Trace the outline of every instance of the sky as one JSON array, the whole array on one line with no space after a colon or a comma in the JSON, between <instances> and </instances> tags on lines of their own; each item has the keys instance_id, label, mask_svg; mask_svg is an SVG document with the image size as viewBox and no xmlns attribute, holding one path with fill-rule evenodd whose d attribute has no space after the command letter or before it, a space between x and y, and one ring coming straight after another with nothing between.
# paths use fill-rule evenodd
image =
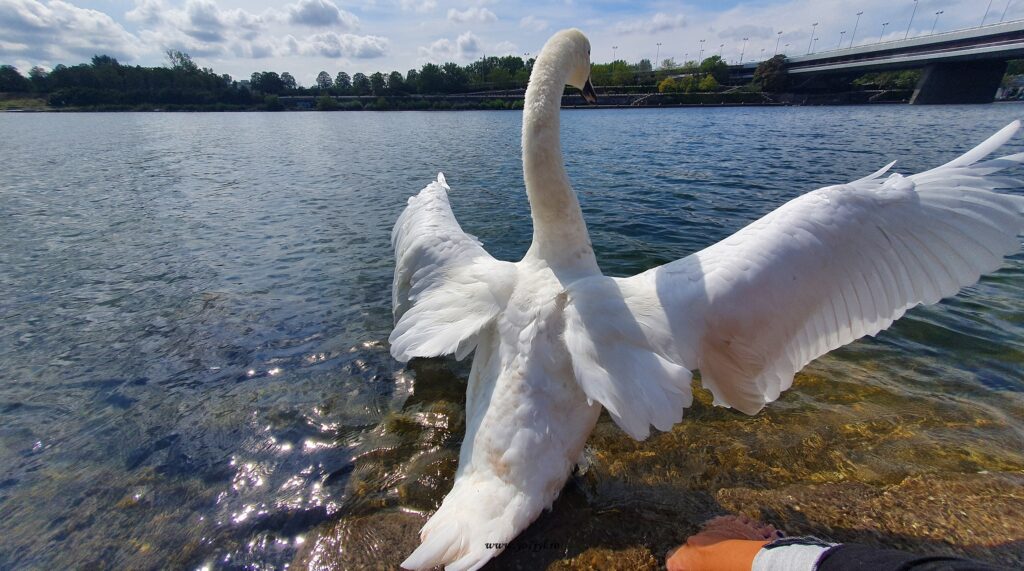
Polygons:
<instances>
[{"instance_id":1,"label":"sky","mask_svg":"<svg viewBox=\"0 0 1024 571\"><path fill-rule=\"evenodd\" d=\"M998 22L1024 18L1024 0L993 0L986 18L987 0L695 0L690 2L589 0L533 0L513 3L494 0L281 0L277 2L215 0L0 0L0 64L12 64L25 73L33 66L72 65L89 61L94 54L111 55L124 64L150 66L167 64L167 49L185 51L201 66L245 80L255 71L289 72L303 85L313 85L317 73L406 71L428 62L466 64L483 56L506 55L535 56L551 33L575 26L590 36L593 61L689 59L720 53L729 62L772 55L776 49L793 55L835 49L840 45L873 43L910 36L954 30Z\"/></svg>"}]
</instances>

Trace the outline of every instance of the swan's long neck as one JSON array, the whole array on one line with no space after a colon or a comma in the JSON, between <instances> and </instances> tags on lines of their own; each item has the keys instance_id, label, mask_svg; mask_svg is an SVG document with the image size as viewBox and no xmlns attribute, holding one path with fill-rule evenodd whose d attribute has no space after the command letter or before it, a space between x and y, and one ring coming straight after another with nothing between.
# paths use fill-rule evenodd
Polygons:
<instances>
[{"instance_id":1,"label":"swan's long neck","mask_svg":"<svg viewBox=\"0 0 1024 571\"><path fill-rule=\"evenodd\" d=\"M596 262L578 200L569 183L560 147L560 107L562 95L570 70L567 54L559 49L544 49L535 63L525 97L522 137L524 177L534 225L533 242L526 256L541 259L553 267L583 266L596 268Z\"/></svg>"}]
</instances>

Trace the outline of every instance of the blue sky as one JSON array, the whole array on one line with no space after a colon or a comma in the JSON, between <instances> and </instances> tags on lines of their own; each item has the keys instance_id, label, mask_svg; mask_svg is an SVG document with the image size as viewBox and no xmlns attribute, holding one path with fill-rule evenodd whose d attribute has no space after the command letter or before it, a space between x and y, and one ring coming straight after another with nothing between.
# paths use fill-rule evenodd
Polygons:
<instances>
[{"instance_id":1,"label":"blue sky","mask_svg":"<svg viewBox=\"0 0 1024 571\"><path fill-rule=\"evenodd\" d=\"M625 2L606 0L558 0L515 2L488 0L373 0L359 3L340 0L281 0L277 2L219 0L0 0L0 63L12 64L25 72L33 65L73 64L87 61L94 53L106 53L128 64L161 65L167 48L189 52L199 64L242 80L255 71L289 71L303 84L310 85L319 71L338 72L406 71L429 61L467 63L484 55L535 54L554 30L577 26L590 36L594 61L654 59L695 59L703 46L703 56L720 52L729 61L774 54L777 38L782 52L805 53L810 44L818 52L849 44L856 23L856 44L903 38L910 24L910 36L950 30L979 25L989 0L919 0L912 24L913 0L779 0L663 2ZM1006 9L1006 20L1024 18L1024 0L993 0L985 23L997 23Z\"/></svg>"}]
</instances>

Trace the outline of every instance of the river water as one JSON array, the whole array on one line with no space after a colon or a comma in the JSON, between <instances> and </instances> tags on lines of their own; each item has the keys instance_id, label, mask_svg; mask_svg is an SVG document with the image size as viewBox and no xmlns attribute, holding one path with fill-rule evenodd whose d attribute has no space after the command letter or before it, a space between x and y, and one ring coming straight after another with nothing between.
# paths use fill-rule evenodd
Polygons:
<instances>
[{"instance_id":1,"label":"river water","mask_svg":"<svg viewBox=\"0 0 1024 571\"><path fill-rule=\"evenodd\" d=\"M446 360L425 361L408 368L389 357L391 271L390 229L408 197L444 170L456 216L496 257L513 260L526 251L531 231L519 160L519 112L362 113L112 114L0 114L0 559L0 567L275 568L299 558L324 529L348 515L431 509L448 488L458 435L467 364ZM771 486L764 469L785 483L854 481L881 486L915 474L1024 470L1024 258L1017 254L997 273L937 306L916 309L878 338L863 340L812 363L790 392L764 413L780 435L799 434L803 439L756 442L766 455L761 473L714 454L698 467L621 460L661 454L656 444L630 445L605 419L590 456L612 479L617 461L633 471L613 491L621 505L654 483L710 490L728 481ZM858 179L897 158L896 172L910 173L946 162L1024 112L1020 104L978 106L582 110L563 113L563 149L605 273L629 275L712 244L796 195L824 185ZM868 428L836 433L815 453L810 436L828 426ZM684 418L685 427L722 417L748 427L729 410ZM742 434L720 435L719 449L752 445ZM1024 151L1020 137L1006 151Z\"/></svg>"}]
</instances>

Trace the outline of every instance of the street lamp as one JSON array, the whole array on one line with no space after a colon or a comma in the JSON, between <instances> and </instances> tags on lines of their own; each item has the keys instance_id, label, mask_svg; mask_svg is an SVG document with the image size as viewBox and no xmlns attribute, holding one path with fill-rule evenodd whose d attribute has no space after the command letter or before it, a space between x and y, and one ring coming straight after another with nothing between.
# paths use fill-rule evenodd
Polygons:
<instances>
[{"instance_id":1,"label":"street lamp","mask_svg":"<svg viewBox=\"0 0 1024 571\"><path fill-rule=\"evenodd\" d=\"M723 42L720 46L719 58L721 59L722 57L724 45L724 43Z\"/></svg>"},{"instance_id":2,"label":"street lamp","mask_svg":"<svg viewBox=\"0 0 1024 571\"><path fill-rule=\"evenodd\" d=\"M613 50L613 62L616 61L617 61L616 56L617 46L612 46Z\"/></svg>"},{"instance_id":3,"label":"street lamp","mask_svg":"<svg viewBox=\"0 0 1024 571\"><path fill-rule=\"evenodd\" d=\"M840 39L838 45L837 44L837 49L841 49L842 44L843 42L843 38L846 32L845 30L843 31L841 31Z\"/></svg>"},{"instance_id":4,"label":"street lamp","mask_svg":"<svg viewBox=\"0 0 1024 571\"><path fill-rule=\"evenodd\" d=\"M656 43L657 46L655 62L655 65L657 65L659 61L660 55L660 46L662 45L661 41Z\"/></svg>"},{"instance_id":5,"label":"street lamp","mask_svg":"<svg viewBox=\"0 0 1024 571\"><path fill-rule=\"evenodd\" d=\"M910 21L909 21L907 30L905 36L906 40L909 35L910 27L911 27L914 17L916 14L916 9L918 5L918 0L913 0L914 2L914 7Z\"/></svg>"},{"instance_id":6,"label":"street lamp","mask_svg":"<svg viewBox=\"0 0 1024 571\"><path fill-rule=\"evenodd\" d=\"M855 23L855 26L851 35L851 39L850 46L852 49L855 37L855 36L861 15L863 14L863 11L856 13L857 19Z\"/></svg>"},{"instance_id":7,"label":"street lamp","mask_svg":"<svg viewBox=\"0 0 1024 571\"><path fill-rule=\"evenodd\" d=\"M700 41L699 39L700 49L697 61L698 65L702 62L703 46L705 39L701 39Z\"/></svg>"},{"instance_id":8,"label":"street lamp","mask_svg":"<svg viewBox=\"0 0 1024 571\"><path fill-rule=\"evenodd\" d=\"M885 28L889 23L890 22L884 22L882 25L882 30L880 34L879 41L879 43L881 43Z\"/></svg>"},{"instance_id":9,"label":"street lamp","mask_svg":"<svg viewBox=\"0 0 1024 571\"><path fill-rule=\"evenodd\" d=\"M938 10L940 11L935 12L935 19L933 23L933 26L931 30L931 34L934 34L935 29L939 16L945 12L942 10Z\"/></svg>"},{"instance_id":10,"label":"street lamp","mask_svg":"<svg viewBox=\"0 0 1024 571\"><path fill-rule=\"evenodd\" d=\"M812 24L812 32L808 47L807 54L810 54L815 33L816 26L820 23L816 22Z\"/></svg>"},{"instance_id":11,"label":"street lamp","mask_svg":"<svg viewBox=\"0 0 1024 571\"><path fill-rule=\"evenodd\" d=\"M763 56L765 49L763 48L761 48L759 57L759 61L764 61L764 57Z\"/></svg>"},{"instance_id":12,"label":"street lamp","mask_svg":"<svg viewBox=\"0 0 1024 571\"><path fill-rule=\"evenodd\" d=\"M783 46L784 48L784 53L788 53L788 47L792 44L788 43Z\"/></svg>"},{"instance_id":13,"label":"street lamp","mask_svg":"<svg viewBox=\"0 0 1024 571\"><path fill-rule=\"evenodd\" d=\"M745 50L745 46L749 38L744 36L743 41L743 45L741 49L741 52L740 59L739 63L742 64L744 60Z\"/></svg>"},{"instance_id":14,"label":"street lamp","mask_svg":"<svg viewBox=\"0 0 1024 571\"><path fill-rule=\"evenodd\" d=\"M812 44L813 46L811 54L812 53L816 53L816 43L820 38L816 36L812 39Z\"/></svg>"},{"instance_id":15,"label":"street lamp","mask_svg":"<svg viewBox=\"0 0 1024 571\"><path fill-rule=\"evenodd\" d=\"M1004 19L1010 4L1012 0L1008 0L1001 17L1000 19L1000 23L1002 23Z\"/></svg>"},{"instance_id":16,"label":"street lamp","mask_svg":"<svg viewBox=\"0 0 1024 571\"><path fill-rule=\"evenodd\" d=\"M993 0L989 0L987 7L982 20L980 26L983 26L988 13L990 9L993 2Z\"/></svg>"},{"instance_id":17,"label":"street lamp","mask_svg":"<svg viewBox=\"0 0 1024 571\"><path fill-rule=\"evenodd\" d=\"M783 33L782 31L778 31L777 34L777 42L775 47L775 51L773 55L777 55L778 54L778 50L779 42L781 41L781 37Z\"/></svg>"}]
</instances>

